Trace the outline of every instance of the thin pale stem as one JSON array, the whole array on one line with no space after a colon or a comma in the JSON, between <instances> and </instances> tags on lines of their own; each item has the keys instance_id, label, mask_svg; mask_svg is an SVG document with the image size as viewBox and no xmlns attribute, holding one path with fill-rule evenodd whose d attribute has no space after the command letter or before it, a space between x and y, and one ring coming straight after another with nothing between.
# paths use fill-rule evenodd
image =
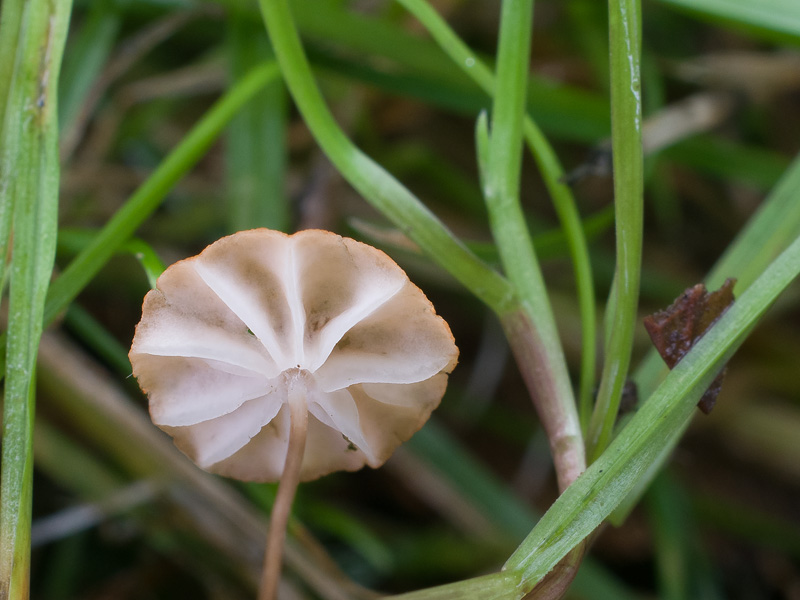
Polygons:
<instances>
[{"instance_id":1,"label":"thin pale stem","mask_svg":"<svg viewBox=\"0 0 800 600\"><path fill-rule=\"evenodd\" d=\"M520 202L519 185L522 151L522 132L533 4L531 0L505 0L502 6L500 41L498 50L497 89L493 105L492 125L488 148L488 162L484 176L484 193L490 217L490 223L503 266L525 309L524 320L509 312L501 317L516 359L548 436L562 492L585 468L583 439L568 372L546 288Z\"/></svg>"},{"instance_id":2,"label":"thin pale stem","mask_svg":"<svg viewBox=\"0 0 800 600\"><path fill-rule=\"evenodd\" d=\"M504 315L501 321L513 353L518 364L530 367L521 370L522 376L534 402L542 424L546 431L557 475L559 490L563 492L585 469L582 437L579 423L575 411L566 410L563 403L552 401L559 396L559 383L552 370L547 368L547 359L546 350L537 330L532 324L528 315L524 310Z\"/></svg>"},{"instance_id":3,"label":"thin pale stem","mask_svg":"<svg viewBox=\"0 0 800 600\"><path fill-rule=\"evenodd\" d=\"M304 454L308 425L308 413L305 386L296 376L289 379L288 402L290 413L290 431L288 448L283 471L272 513L268 533L264 565L258 598L260 600L277 600L278 592L287 525L293 502L300 479L300 471Z\"/></svg>"}]
</instances>

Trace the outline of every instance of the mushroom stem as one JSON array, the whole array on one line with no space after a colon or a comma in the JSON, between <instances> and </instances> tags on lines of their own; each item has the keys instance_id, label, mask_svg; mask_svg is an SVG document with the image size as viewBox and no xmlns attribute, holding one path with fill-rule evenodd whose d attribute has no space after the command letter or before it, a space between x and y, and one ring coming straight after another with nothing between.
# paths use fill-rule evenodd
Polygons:
<instances>
[{"instance_id":1,"label":"mushroom stem","mask_svg":"<svg viewBox=\"0 0 800 600\"><path fill-rule=\"evenodd\" d=\"M300 479L300 471L305 448L308 424L308 412L306 398L306 387L299 372L288 377L288 403L290 411L290 430L288 447L283 471L270 520L263 570L259 591L258 600L276 600L280 578L287 525L293 502Z\"/></svg>"}]
</instances>

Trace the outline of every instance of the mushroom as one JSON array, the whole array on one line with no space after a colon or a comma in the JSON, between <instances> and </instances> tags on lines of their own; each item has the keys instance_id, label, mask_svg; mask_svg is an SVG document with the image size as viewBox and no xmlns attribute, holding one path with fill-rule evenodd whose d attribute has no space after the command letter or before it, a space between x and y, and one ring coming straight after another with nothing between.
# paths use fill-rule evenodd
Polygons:
<instances>
[{"instance_id":1,"label":"mushroom","mask_svg":"<svg viewBox=\"0 0 800 600\"><path fill-rule=\"evenodd\" d=\"M177 447L204 470L245 481L281 482L271 518L260 598L274 598L277 589L286 524L298 482L311 480L334 471L378 467L425 423L444 395L448 375L457 362L458 351L447 323L437 315L425 295L386 254L365 244L324 231L310 230L290 235L265 229L237 232L210 245L201 254L169 266L146 297L129 356L135 377L148 396L152 422L172 436Z\"/></svg>"}]
</instances>

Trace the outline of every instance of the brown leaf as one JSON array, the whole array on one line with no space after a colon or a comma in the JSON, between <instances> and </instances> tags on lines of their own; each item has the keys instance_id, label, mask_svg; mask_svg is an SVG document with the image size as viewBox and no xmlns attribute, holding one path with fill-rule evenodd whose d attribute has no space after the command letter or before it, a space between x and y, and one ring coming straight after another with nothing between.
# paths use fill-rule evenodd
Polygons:
<instances>
[{"instance_id":1,"label":"brown leaf","mask_svg":"<svg viewBox=\"0 0 800 600\"><path fill-rule=\"evenodd\" d=\"M704 284L698 284L688 289L669 307L645 318L644 325L654 345L671 370L734 302L733 289L736 279L728 278L718 291L708 293ZM720 390L725 372L724 367L700 400L697 406L706 414L710 414Z\"/></svg>"}]
</instances>

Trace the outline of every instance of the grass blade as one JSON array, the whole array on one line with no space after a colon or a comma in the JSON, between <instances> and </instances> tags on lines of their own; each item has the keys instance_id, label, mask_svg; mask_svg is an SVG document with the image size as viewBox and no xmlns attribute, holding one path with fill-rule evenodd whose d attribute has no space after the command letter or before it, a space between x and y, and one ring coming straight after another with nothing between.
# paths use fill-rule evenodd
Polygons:
<instances>
[{"instance_id":1,"label":"grass blade","mask_svg":"<svg viewBox=\"0 0 800 600\"><path fill-rule=\"evenodd\" d=\"M505 0L502 5L496 88L489 141L489 153L483 185L493 233L506 274L523 303L530 322L529 333L531 352L520 351L518 342L526 335L517 336L517 320L502 319L514 352L548 436L561 490L565 489L585 468L583 440L567 368L543 278L521 207L519 196L519 182L522 152L522 134L533 8L532 0Z\"/></svg>"},{"instance_id":2,"label":"grass blade","mask_svg":"<svg viewBox=\"0 0 800 600\"><path fill-rule=\"evenodd\" d=\"M119 211L110 219L88 247L79 254L53 283L48 291L44 314L44 324L48 324L77 297L80 292L133 233L158 207L170 190L184 174L196 164L236 113L258 90L279 75L275 63L267 63L253 70L216 103L186 137L160 165L150 178L140 187Z\"/></svg>"},{"instance_id":3,"label":"grass blade","mask_svg":"<svg viewBox=\"0 0 800 600\"><path fill-rule=\"evenodd\" d=\"M231 122L228 131L226 151L226 165L229 193L229 230L234 231L262 227L286 231L289 224L289 208L284 188L284 176L287 160L285 119L287 112L286 92L279 79L267 86L245 105ZM235 11L231 16L228 28L228 51L232 74L237 79L260 62L273 58L263 26Z\"/></svg>"},{"instance_id":4,"label":"grass blade","mask_svg":"<svg viewBox=\"0 0 800 600\"><path fill-rule=\"evenodd\" d=\"M741 28L758 33L774 41L789 41L800 45L800 5L794 0L761 0L757 3L746 0L661 0L662 2L706 17L712 20L735 24Z\"/></svg>"},{"instance_id":5,"label":"grass blade","mask_svg":"<svg viewBox=\"0 0 800 600\"><path fill-rule=\"evenodd\" d=\"M2 480L0 486L0 598L27 599L29 595L31 504L33 480L33 460L32 447L35 391L34 376L37 351L41 335L45 300L55 256L59 184L57 104L57 83L72 3L67 0L58 2L34 1L26 3L21 13L17 51L4 116L0 172L4 175L0 200L8 213L13 202L13 254L10 272L8 334L5 396L3 414Z\"/></svg>"},{"instance_id":6,"label":"grass blade","mask_svg":"<svg viewBox=\"0 0 800 600\"><path fill-rule=\"evenodd\" d=\"M759 319L779 295L800 272L800 238L797 238L719 320L670 373L605 451L569 489L561 495L506 564L505 568L522 573L525 591L536 584L557 562L596 528L627 495L636 483L659 457L664 444L693 414L696 402L724 364L738 348Z\"/></svg>"},{"instance_id":7,"label":"grass blade","mask_svg":"<svg viewBox=\"0 0 800 600\"><path fill-rule=\"evenodd\" d=\"M112 0L100 0L92 3L81 29L69 41L69 47L66 53L59 92L59 127L66 137L70 137L70 131L75 124L91 87L100 74L110 55L118 34L122 21L119 9Z\"/></svg>"},{"instance_id":8,"label":"grass blade","mask_svg":"<svg viewBox=\"0 0 800 600\"><path fill-rule=\"evenodd\" d=\"M217 102L161 164L158 168L103 228L88 247L80 253L54 282L48 295L44 321L48 323L75 298L85 285L91 280L114 253L157 208L170 190L185 173L189 171L204 154L238 110L260 89L279 75L275 63L266 63L254 69L234 86L224 97Z\"/></svg>"},{"instance_id":9,"label":"grass blade","mask_svg":"<svg viewBox=\"0 0 800 600\"><path fill-rule=\"evenodd\" d=\"M475 256L404 186L354 145L339 127L326 105L313 77L286 0L259 0L266 26L286 83L307 125L330 160L354 188L466 287L499 314L508 313L514 306L513 294L507 281Z\"/></svg>"},{"instance_id":10,"label":"grass blade","mask_svg":"<svg viewBox=\"0 0 800 600\"><path fill-rule=\"evenodd\" d=\"M580 218L571 189L562 182L564 173L556 154L537 124L530 116L526 115L522 124L524 138L540 169L565 233L574 267L580 309L582 342L580 392L581 419L585 413L587 421L590 410L591 394L594 383L596 333L595 298L586 238L580 225ZM489 95L495 95L495 76L485 64L460 39L431 6L423 0L397 0L424 25L448 56ZM529 90L529 98L538 99L540 89ZM481 143L478 143L479 163L481 162ZM479 122L478 133L482 129ZM482 166L481 173L487 170Z\"/></svg>"},{"instance_id":11,"label":"grass blade","mask_svg":"<svg viewBox=\"0 0 800 600\"><path fill-rule=\"evenodd\" d=\"M800 187L800 154L761 206L713 268L706 279L709 289L717 289L727 277L737 277L737 294L748 288L776 256L800 234L800 203L796 202ZM683 433L684 429L676 431L664 445L661 457L651 469L649 475L641 480L631 493L612 515L611 522L617 524L624 521L664 462L668 459ZM654 348L645 358L634 373L634 379L641 395L648 397L666 372L666 366Z\"/></svg>"},{"instance_id":12,"label":"grass blade","mask_svg":"<svg viewBox=\"0 0 800 600\"><path fill-rule=\"evenodd\" d=\"M640 75L641 37L640 2L636 0L609 0L609 22L611 57L612 137L616 230L616 245L617 263L612 296L614 301L609 303L611 331L605 333L608 337L603 370L594 412L590 421L587 443L590 462L596 459L608 444L617 415L623 386L627 375L632 350L634 326L637 311L641 262L643 209L643 179L641 83Z\"/></svg>"}]
</instances>

